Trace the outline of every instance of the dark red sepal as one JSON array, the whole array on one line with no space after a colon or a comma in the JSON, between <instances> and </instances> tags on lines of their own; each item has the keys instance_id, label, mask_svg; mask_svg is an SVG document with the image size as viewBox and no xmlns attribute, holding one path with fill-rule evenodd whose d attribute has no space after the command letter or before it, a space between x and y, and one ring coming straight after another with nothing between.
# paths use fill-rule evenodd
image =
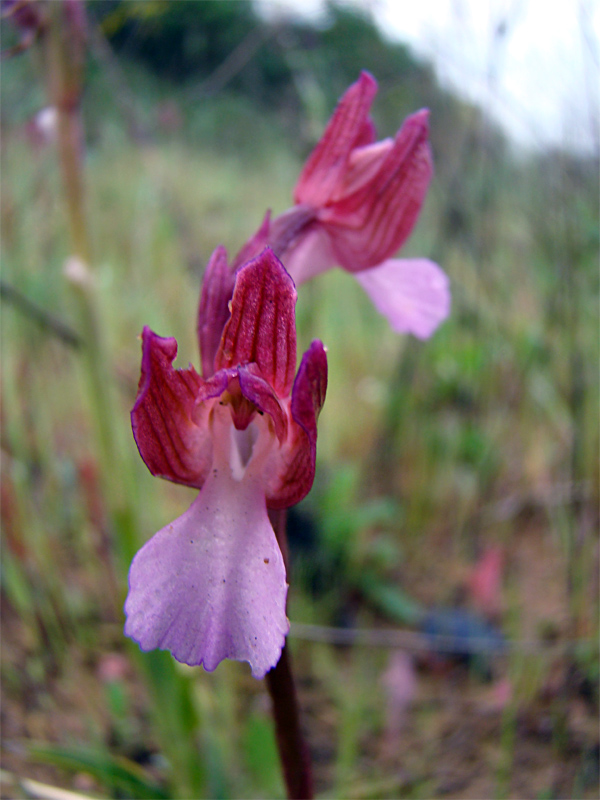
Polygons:
<instances>
[{"instance_id":1,"label":"dark red sepal","mask_svg":"<svg viewBox=\"0 0 600 800\"><path fill-rule=\"evenodd\" d=\"M229 317L229 309L228 305L233 292L234 282L234 276L227 263L227 253L224 247L220 246L215 249L207 265L203 279L198 312L197 328L203 377L208 379L214 372L214 361L219 345L224 327Z\"/></svg>"},{"instance_id":2,"label":"dark red sepal","mask_svg":"<svg viewBox=\"0 0 600 800\"><path fill-rule=\"evenodd\" d=\"M292 422L287 444L278 455L277 470L268 476L267 489L267 505L272 509L286 508L299 502L311 489L314 479L316 460L317 420L325 399L327 384L327 363L326 350L322 342L315 340L303 356L293 387L291 403Z\"/></svg>"},{"instance_id":3,"label":"dark red sepal","mask_svg":"<svg viewBox=\"0 0 600 800\"><path fill-rule=\"evenodd\" d=\"M266 413L271 417L276 435L280 443L285 441L288 430L288 419L282 408L279 400L272 388L261 376L256 364L242 365L238 370L240 389L245 398L253 404L260 413Z\"/></svg>"},{"instance_id":4,"label":"dark red sepal","mask_svg":"<svg viewBox=\"0 0 600 800\"><path fill-rule=\"evenodd\" d=\"M368 72L363 71L357 81L349 87L341 98L321 138L306 163L297 182L294 193L295 204L321 207L327 204L343 179L350 154L355 147L371 143L375 134L373 125L368 115L377 90L377 82Z\"/></svg>"},{"instance_id":5,"label":"dark red sepal","mask_svg":"<svg viewBox=\"0 0 600 800\"><path fill-rule=\"evenodd\" d=\"M295 313L296 291L292 280L279 260L267 247L260 255L238 270L231 305L231 315L225 327L215 362L216 369L237 367L242 364L256 363L262 376L272 387L280 398L290 394L295 372L296 346Z\"/></svg>"},{"instance_id":6,"label":"dark red sepal","mask_svg":"<svg viewBox=\"0 0 600 800\"><path fill-rule=\"evenodd\" d=\"M145 326L142 335L142 365L137 397L131 415L133 434L141 456L152 474L185 485L200 488L210 467L212 455L212 445L205 418L197 412L197 400L203 381L194 368L175 370L171 365L177 353L177 341L173 338L161 338Z\"/></svg>"}]
</instances>

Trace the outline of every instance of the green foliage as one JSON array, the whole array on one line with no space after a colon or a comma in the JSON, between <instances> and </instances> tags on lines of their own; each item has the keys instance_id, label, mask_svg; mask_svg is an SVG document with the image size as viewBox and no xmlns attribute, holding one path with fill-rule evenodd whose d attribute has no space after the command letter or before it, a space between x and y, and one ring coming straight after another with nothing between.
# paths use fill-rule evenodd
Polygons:
<instances>
[{"instance_id":1,"label":"green foliage","mask_svg":"<svg viewBox=\"0 0 600 800\"><path fill-rule=\"evenodd\" d=\"M390 621L403 625L415 625L421 618L423 614L423 608L417 603L395 583L385 583L378 574L371 571L366 571L358 577L359 587L367 602Z\"/></svg>"},{"instance_id":2,"label":"green foliage","mask_svg":"<svg viewBox=\"0 0 600 800\"><path fill-rule=\"evenodd\" d=\"M210 80L231 56L238 51L240 63L234 64L223 80L230 90L261 102L281 101L291 84L292 77L281 47L271 40L274 33L256 16L252 4L243 0L191 0L179 3L126 0L91 3L90 12L121 57L140 62L156 76L179 84ZM219 90L222 78L217 78L215 83L205 87L205 91L212 93Z\"/></svg>"},{"instance_id":3,"label":"green foliage","mask_svg":"<svg viewBox=\"0 0 600 800\"><path fill-rule=\"evenodd\" d=\"M154 0L99 0L89 5L89 14L107 37L129 72L130 65L141 64L157 78L169 82L164 91L171 95L174 84L182 87L187 107L199 105L206 96L232 95L246 98L260 109L274 111L285 130L292 147L306 149L305 139L311 144L340 95L358 76L360 70L367 69L377 76L381 90L374 113L385 135L394 134L402 115L425 105L430 107L445 129L458 125L465 106L450 93L440 87L430 66L418 60L405 45L385 40L370 16L357 9L333 2L328 5L325 25L320 29L290 19L276 24L268 24L257 16L251 3L244 0L188 0L178 3ZM232 127L224 122L220 129L221 135Z\"/></svg>"},{"instance_id":4,"label":"green foliage","mask_svg":"<svg viewBox=\"0 0 600 800\"><path fill-rule=\"evenodd\" d=\"M39 743L29 743L28 750L34 760L75 772L84 772L94 777L115 797L126 797L134 800L168 800L169 794L152 780L138 764L123 757L114 756L109 753L78 746L69 747L55 746Z\"/></svg>"},{"instance_id":5,"label":"green foliage","mask_svg":"<svg viewBox=\"0 0 600 800\"><path fill-rule=\"evenodd\" d=\"M241 0L189 2L173 3L168 0L126 0L122 2L111 0L91 4L89 10L118 51L143 63L159 76L181 81L193 75L209 75L239 45L250 27L258 23L251 4Z\"/></svg>"},{"instance_id":6,"label":"green foliage","mask_svg":"<svg viewBox=\"0 0 600 800\"><path fill-rule=\"evenodd\" d=\"M308 500L300 508L306 508L311 515L306 521L301 515L299 524L307 525L310 518L315 527L315 538L304 542L304 547L300 546L293 564L307 588L323 599L323 607L328 609L333 618L343 616L347 605L358 597L387 618L405 624L414 624L421 616L421 608L399 586L391 583L391 577L402 561L402 553L395 534L402 522L401 509L395 501L386 497L363 500L361 496L361 481L360 472L355 465L341 464L325 483L318 475L315 488Z\"/></svg>"},{"instance_id":7,"label":"green foliage","mask_svg":"<svg viewBox=\"0 0 600 800\"><path fill-rule=\"evenodd\" d=\"M246 720L242 736L242 746L245 758L246 767L254 785L261 787L264 796L272 798L281 798L285 796L285 791L282 779L280 763L271 719L263 713L252 712Z\"/></svg>"},{"instance_id":8,"label":"green foliage","mask_svg":"<svg viewBox=\"0 0 600 800\"><path fill-rule=\"evenodd\" d=\"M380 108L384 107L392 111L389 93L400 86L404 96L404 102L398 102L399 96L394 96L394 111L388 115L388 122L392 125L398 122L398 113L402 111L407 100L412 100L406 94L428 80L433 80L433 75L415 57L404 44L393 42L384 38L369 15L346 6L330 3L328 7L328 18L314 54L315 71L319 75L327 74L327 99L330 106L352 81L356 80L357 65L375 75L381 87ZM352 47L347 46L352 41Z\"/></svg>"}]
</instances>

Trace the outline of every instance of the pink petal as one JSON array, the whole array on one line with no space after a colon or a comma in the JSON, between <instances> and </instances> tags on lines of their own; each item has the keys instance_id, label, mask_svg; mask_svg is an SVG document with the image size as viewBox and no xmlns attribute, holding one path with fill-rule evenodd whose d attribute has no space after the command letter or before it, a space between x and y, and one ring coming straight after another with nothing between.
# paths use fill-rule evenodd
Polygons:
<instances>
[{"instance_id":1,"label":"pink petal","mask_svg":"<svg viewBox=\"0 0 600 800\"><path fill-rule=\"evenodd\" d=\"M347 196L356 192L373 180L378 174L387 155L394 146L394 141L389 138L378 142L361 147L357 147L351 152L343 182L337 194L330 199L333 204Z\"/></svg>"},{"instance_id":2,"label":"pink petal","mask_svg":"<svg viewBox=\"0 0 600 800\"><path fill-rule=\"evenodd\" d=\"M227 264L227 254L224 247L220 246L213 253L207 265L203 279L198 314L198 335L202 367L202 374L206 378L214 374L214 361L219 345L224 327L229 317L229 311L228 304L233 292L234 282L234 276Z\"/></svg>"},{"instance_id":3,"label":"pink petal","mask_svg":"<svg viewBox=\"0 0 600 800\"><path fill-rule=\"evenodd\" d=\"M210 473L202 490L188 511L149 540L134 558L129 575L129 593L124 607L127 617L125 633L137 641L143 650L166 649L180 662L190 665L202 665L210 672L225 658L248 661L254 678L262 678L278 661L289 626L285 611L287 588L284 563L266 511L264 494L254 472L247 470L240 481L234 479L228 466L221 464Z\"/></svg>"},{"instance_id":4,"label":"pink petal","mask_svg":"<svg viewBox=\"0 0 600 800\"><path fill-rule=\"evenodd\" d=\"M282 259L284 254L294 247L298 241L302 241L317 216L317 210L307 206L296 205L274 219L270 228L269 245L277 257Z\"/></svg>"},{"instance_id":5,"label":"pink petal","mask_svg":"<svg viewBox=\"0 0 600 800\"><path fill-rule=\"evenodd\" d=\"M448 278L438 265L426 259L390 259L375 268L356 273L355 276L372 301L379 312L386 316L393 330L402 333L411 333L421 339L429 338L450 312L450 294Z\"/></svg>"},{"instance_id":6,"label":"pink petal","mask_svg":"<svg viewBox=\"0 0 600 800\"><path fill-rule=\"evenodd\" d=\"M393 146L381 160L378 173L357 191L320 211L319 218L330 236L333 250L337 262L346 269L354 272L377 265L394 254L406 240L414 227L423 204L433 171L431 154L428 141L428 111L422 110L408 118L397 135Z\"/></svg>"},{"instance_id":7,"label":"pink petal","mask_svg":"<svg viewBox=\"0 0 600 800\"><path fill-rule=\"evenodd\" d=\"M177 341L173 338L161 338L145 327L142 336L142 365L137 399L131 413L133 434L141 456L152 474L189 486L200 487L203 483L212 459L212 445L206 422L207 407L199 412L197 406L197 398L203 384L202 380L193 368L182 370L173 369L172 364L177 352Z\"/></svg>"},{"instance_id":8,"label":"pink petal","mask_svg":"<svg viewBox=\"0 0 600 800\"><path fill-rule=\"evenodd\" d=\"M325 346L319 341L313 341L310 347L303 356L293 388L291 403L292 422L287 442L274 452L263 471L263 480L267 496L267 503L270 508L286 508L297 503L310 491L314 479L316 460L317 420L325 399L327 384L327 360Z\"/></svg>"},{"instance_id":9,"label":"pink petal","mask_svg":"<svg viewBox=\"0 0 600 800\"><path fill-rule=\"evenodd\" d=\"M324 403L327 389L328 371L326 349L321 341L315 339L303 356L293 387L291 411L293 419L305 430L308 435L316 441L317 431L317 419Z\"/></svg>"},{"instance_id":10,"label":"pink petal","mask_svg":"<svg viewBox=\"0 0 600 800\"><path fill-rule=\"evenodd\" d=\"M297 286L315 277L336 265L336 261L329 238L325 230L320 225L314 225L304 235L299 238L296 244L283 254L282 259L285 267Z\"/></svg>"},{"instance_id":11,"label":"pink petal","mask_svg":"<svg viewBox=\"0 0 600 800\"><path fill-rule=\"evenodd\" d=\"M368 117L368 113L377 91L377 83L369 73L363 71L357 82L351 85L342 97L319 142L311 154L300 175L294 193L294 202L299 205L304 204L316 207L324 206L328 202L343 179L350 153L354 147L368 143L373 134L373 129Z\"/></svg>"},{"instance_id":12,"label":"pink petal","mask_svg":"<svg viewBox=\"0 0 600 800\"><path fill-rule=\"evenodd\" d=\"M267 247L260 255L238 270L231 305L231 316L224 330L215 365L216 369L236 367L240 364L255 362L266 380L270 383L278 396L285 397L290 393L295 371L296 351L295 307L297 297L293 282L281 263Z\"/></svg>"},{"instance_id":13,"label":"pink petal","mask_svg":"<svg viewBox=\"0 0 600 800\"><path fill-rule=\"evenodd\" d=\"M375 141L377 133L374 123L370 116L367 116L364 120L354 143L353 148L361 148L370 145ZM372 76L368 76L373 79Z\"/></svg>"}]
</instances>

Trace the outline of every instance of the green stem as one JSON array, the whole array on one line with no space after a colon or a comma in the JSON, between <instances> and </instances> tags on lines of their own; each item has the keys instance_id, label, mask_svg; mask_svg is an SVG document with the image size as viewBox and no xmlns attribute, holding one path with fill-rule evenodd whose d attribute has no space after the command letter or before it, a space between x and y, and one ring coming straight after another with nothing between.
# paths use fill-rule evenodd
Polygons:
<instances>
[{"instance_id":1,"label":"green stem","mask_svg":"<svg viewBox=\"0 0 600 800\"><path fill-rule=\"evenodd\" d=\"M83 43L76 41L81 31L69 29L65 4L52 2L49 6L49 24L45 43L50 97L58 116L57 143L61 173L63 181L72 256L67 263L66 271L77 306L79 326L84 344L81 352L83 369L95 430L103 491L113 524L122 569L126 569L129 560L135 552L135 539L132 528L132 516L128 500L133 483L118 444L114 422L116 418L112 379L109 367L108 352L99 313L96 287L92 267L91 244L87 226L83 160L84 146L82 125L80 116L81 82L79 55Z\"/></svg>"},{"instance_id":2,"label":"green stem","mask_svg":"<svg viewBox=\"0 0 600 800\"><path fill-rule=\"evenodd\" d=\"M65 269L77 306L82 344L81 348L82 366L96 438L102 490L108 511L121 586L138 544L138 525L134 499L136 495L134 472L130 460L122 455L115 421L119 419L107 346L101 321L96 283L93 276L91 246L86 217L83 153L84 145L80 109L84 46L82 21L75 16L84 10L75 0L47 3L48 22L43 39L44 53L50 99L58 114L58 152L65 195L71 254ZM190 682L179 676L172 660L166 653L143 654L132 642L131 651L143 670L152 693L157 729L171 765L173 786L178 796L199 796L204 786L204 763L198 756L196 738L198 724Z\"/></svg>"}]
</instances>

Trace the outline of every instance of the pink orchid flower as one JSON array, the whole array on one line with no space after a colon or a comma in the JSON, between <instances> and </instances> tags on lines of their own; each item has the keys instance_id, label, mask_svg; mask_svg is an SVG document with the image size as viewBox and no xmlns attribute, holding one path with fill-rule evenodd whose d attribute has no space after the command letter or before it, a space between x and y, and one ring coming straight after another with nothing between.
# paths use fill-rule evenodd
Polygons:
<instances>
[{"instance_id":1,"label":"pink orchid flower","mask_svg":"<svg viewBox=\"0 0 600 800\"><path fill-rule=\"evenodd\" d=\"M296 293L292 279L269 248L233 273L228 268L225 250L219 247L209 262L203 284L197 329L202 353L202 377L193 369L173 369L178 343L172 338L161 338L146 327L143 333L142 368L137 400L132 411L132 430L141 455L152 474L201 490L187 512L153 536L134 557L129 575L125 633L137 641L143 650L168 649L178 661L212 670L226 657L249 662L254 677L261 678L278 662L289 626L285 611L287 590L285 565L266 509L283 509L301 500L311 488L315 470L317 418L324 401L327 381L326 352L321 342L315 340L305 354L295 376L296 354L295 305Z\"/></svg>"},{"instance_id":2,"label":"pink orchid flower","mask_svg":"<svg viewBox=\"0 0 600 800\"><path fill-rule=\"evenodd\" d=\"M418 218L433 171L428 135L428 110L422 110L408 117L394 138L375 142L375 130L369 111L377 90L377 83L369 73L363 71L358 80L343 95L319 142L304 166L294 191L295 206L271 222L269 242L281 258L297 285L336 265L354 274L379 311L387 317L393 329L399 332L409 332L420 338L428 338L448 315L450 306L449 280L438 265L427 259L396 259L392 257L408 238Z\"/></svg>"}]
</instances>

